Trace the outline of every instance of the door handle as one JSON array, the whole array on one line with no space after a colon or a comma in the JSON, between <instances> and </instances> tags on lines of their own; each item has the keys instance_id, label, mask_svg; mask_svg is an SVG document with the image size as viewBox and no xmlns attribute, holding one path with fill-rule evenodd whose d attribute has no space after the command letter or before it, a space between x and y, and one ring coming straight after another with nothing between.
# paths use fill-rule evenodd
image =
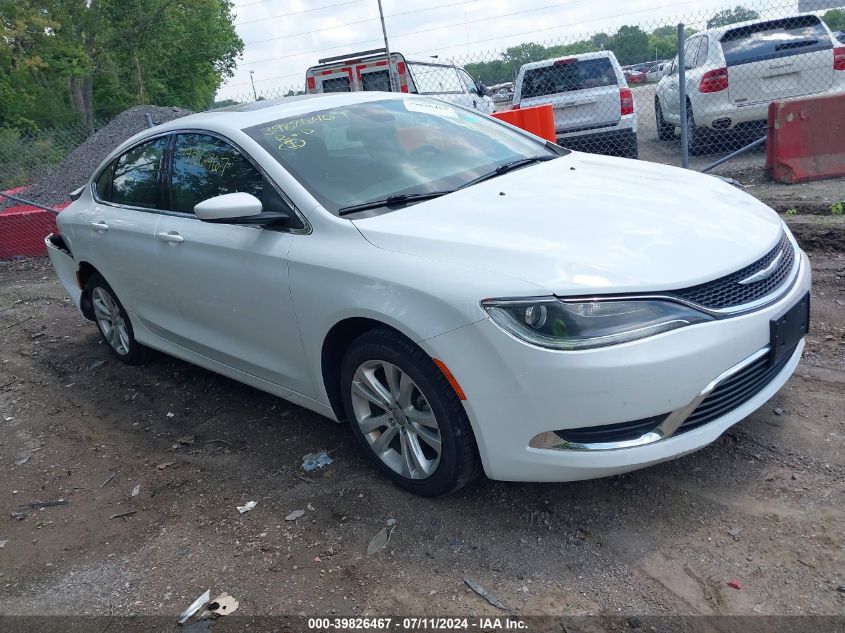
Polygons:
<instances>
[{"instance_id":1,"label":"door handle","mask_svg":"<svg viewBox=\"0 0 845 633\"><path fill-rule=\"evenodd\" d=\"M109 225L102 221L94 221L89 223L92 228L98 231L102 231L103 232L109 230Z\"/></svg>"},{"instance_id":2,"label":"door handle","mask_svg":"<svg viewBox=\"0 0 845 633\"><path fill-rule=\"evenodd\" d=\"M184 238L176 232L161 232L157 233L157 237L161 240L167 242L177 244L184 242Z\"/></svg>"}]
</instances>

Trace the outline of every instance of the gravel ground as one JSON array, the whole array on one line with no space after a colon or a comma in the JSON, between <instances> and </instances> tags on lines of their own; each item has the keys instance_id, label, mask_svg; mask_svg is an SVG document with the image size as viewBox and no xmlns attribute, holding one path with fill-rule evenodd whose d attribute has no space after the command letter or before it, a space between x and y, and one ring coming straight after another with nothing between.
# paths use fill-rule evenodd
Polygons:
<instances>
[{"instance_id":1,"label":"gravel ground","mask_svg":"<svg viewBox=\"0 0 845 633\"><path fill-rule=\"evenodd\" d=\"M155 125L190 114L189 110L174 107L136 106L121 113L74 150L61 162L55 170L21 194L25 198L44 205L56 205L68 200L69 193L83 185L107 155L124 141L147 127L145 114L150 114Z\"/></svg>"},{"instance_id":2,"label":"gravel ground","mask_svg":"<svg viewBox=\"0 0 845 633\"><path fill-rule=\"evenodd\" d=\"M515 484L481 480L455 496L436 500L413 497L390 485L363 459L347 429L284 401L174 359L160 355L143 368L126 367L110 358L94 327L73 309L44 259L0 264L0 501L7 512L0 529L0 614L66 613L176 615L206 589L235 595L243 615L320 614L502 614L466 586L465 576L480 583L516 615L800 614L845 615L845 458L841 449L845 433L845 262L842 218L789 217L800 240L819 231L841 236L818 246L808 240L814 271L813 328L800 369L776 397L709 447L682 459L623 476L564 484ZM307 475L301 468L303 455L327 448L335 462ZM387 547L368 557L368 542L385 526L393 529ZM30 509L28 502L60 499L68 505ZM235 507L256 500L256 509L240 515ZM295 509L304 511L299 519L285 520Z\"/></svg>"}]
</instances>

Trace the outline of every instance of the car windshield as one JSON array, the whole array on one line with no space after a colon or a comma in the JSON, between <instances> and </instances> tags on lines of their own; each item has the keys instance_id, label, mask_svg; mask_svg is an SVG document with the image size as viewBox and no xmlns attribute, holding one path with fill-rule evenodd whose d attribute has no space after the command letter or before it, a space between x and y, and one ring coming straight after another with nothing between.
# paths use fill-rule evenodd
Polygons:
<instances>
[{"instance_id":1,"label":"car windshield","mask_svg":"<svg viewBox=\"0 0 845 633\"><path fill-rule=\"evenodd\" d=\"M419 194L447 193L496 172L497 168L528 159L544 160L559 155L562 151L526 136L491 118L460 107L423 97L410 97L363 102L272 121L243 130L264 148L326 208L336 214L355 206L405 196L406 202ZM390 205L386 203L361 211L362 216L386 212Z\"/></svg>"}]
</instances>

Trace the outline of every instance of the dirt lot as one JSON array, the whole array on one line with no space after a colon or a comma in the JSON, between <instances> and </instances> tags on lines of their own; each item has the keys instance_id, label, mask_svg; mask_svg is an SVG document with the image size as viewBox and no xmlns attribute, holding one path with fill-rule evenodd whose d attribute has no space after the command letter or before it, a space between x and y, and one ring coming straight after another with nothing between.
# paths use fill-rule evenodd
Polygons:
<instances>
[{"instance_id":1,"label":"dirt lot","mask_svg":"<svg viewBox=\"0 0 845 633\"><path fill-rule=\"evenodd\" d=\"M163 355L139 369L112 361L92 325L73 309L44 259L0 264L0 500L6 512L0 524L0 613L177 614L207 588L236 596L242 614L455 614L502 613L467 588L463 577L470 576L518 614L845 614L845 294L845 259L842 218L790 217L799 238L808 245L814 269L813 331L797 374L775 398L711 446L691 456L626 476L564 484L513 484L481 480L456 496L433 500L412 497L384 481L362 457L346 429L288 403ZM335 462L319 472L303 473L302 456L326 448ZM367 557L368 542L393 518L396 526L385 549ZM26 503L61 499L68 505L38 509ZM257 500L256 509L241 515L235 508ZM284 520L294 509L306 511L298 520Z\"/></svg>"}]
</instances>

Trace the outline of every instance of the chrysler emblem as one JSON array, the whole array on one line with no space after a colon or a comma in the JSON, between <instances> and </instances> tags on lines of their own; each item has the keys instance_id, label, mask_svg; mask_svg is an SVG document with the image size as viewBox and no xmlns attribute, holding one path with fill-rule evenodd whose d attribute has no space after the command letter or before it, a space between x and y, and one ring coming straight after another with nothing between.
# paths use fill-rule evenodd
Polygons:
<instances>
[{"instance_id":1,"label":"chrysler emblem","mask_svg":"<svg viewBox=\"0 0 845 633\"><path fill-rule=\"evenodd\" d=\"M761 270L738 282L740 285L747 285L761 281L771 276L775 271L783 255L783 250L781 250L768 266Z\"/></svg>"}]
</instances>

